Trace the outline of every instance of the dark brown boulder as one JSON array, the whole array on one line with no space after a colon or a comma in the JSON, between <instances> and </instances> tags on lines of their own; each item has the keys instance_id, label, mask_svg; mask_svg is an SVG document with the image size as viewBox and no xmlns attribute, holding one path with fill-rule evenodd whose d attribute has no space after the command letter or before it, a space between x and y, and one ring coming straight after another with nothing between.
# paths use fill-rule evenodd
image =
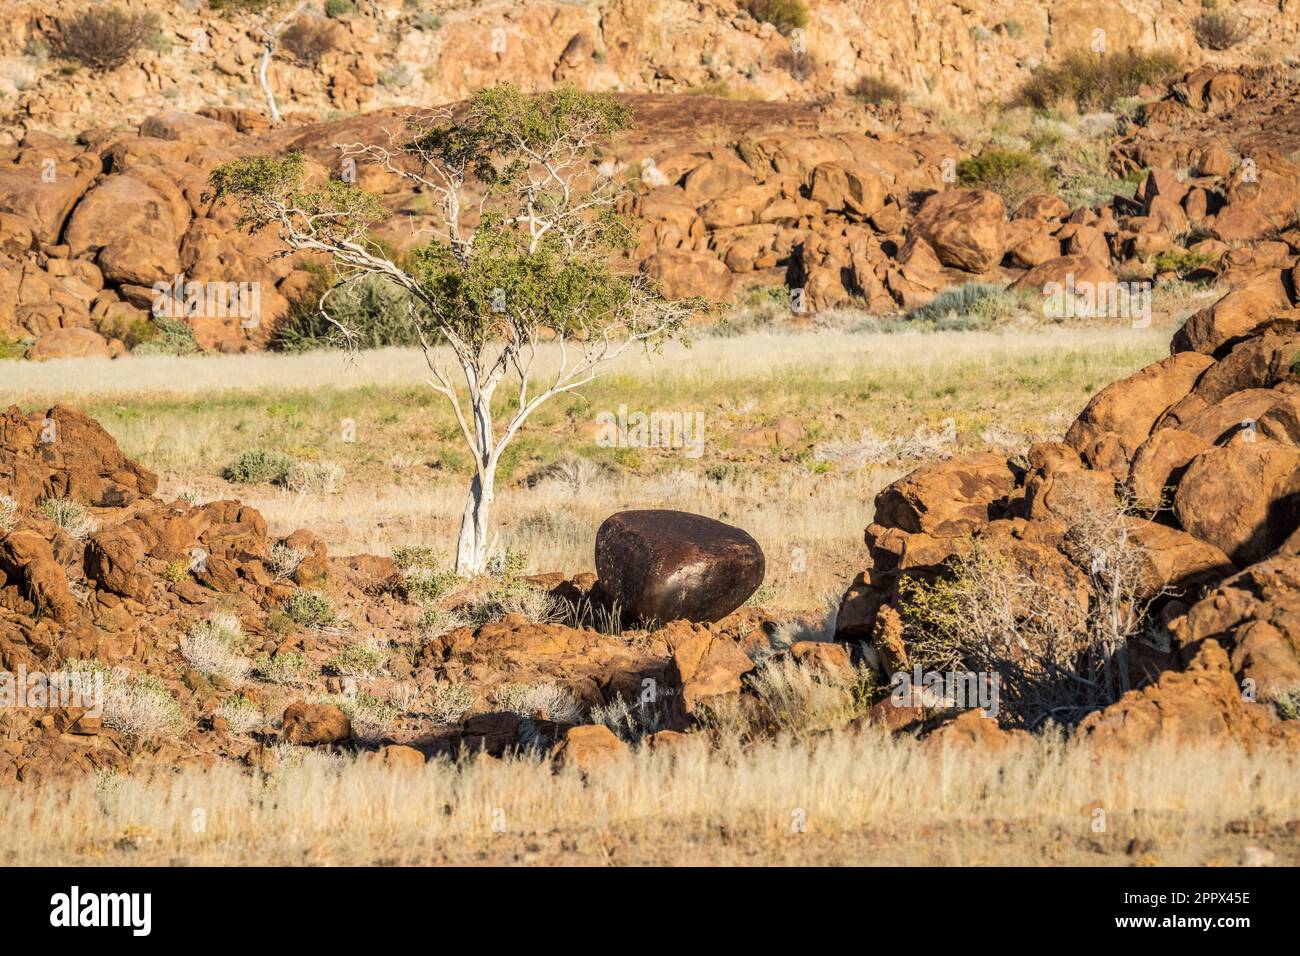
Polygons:
<instances>
[{"instance_id":1,"label":"dark brown boulder","mask_svg":"<svg viewBox=\"0 0 1300 956\"><path fill-rule=\"evenodd\" d=\"M741 605L763 581L765 562L760 546L749 533L710 518L680 511L655 509L620 512L608 517L597 532L595 558L602 593L629 617L664 622L680 619L702 622L720 620Z\"/></svg>"}]
</instances>

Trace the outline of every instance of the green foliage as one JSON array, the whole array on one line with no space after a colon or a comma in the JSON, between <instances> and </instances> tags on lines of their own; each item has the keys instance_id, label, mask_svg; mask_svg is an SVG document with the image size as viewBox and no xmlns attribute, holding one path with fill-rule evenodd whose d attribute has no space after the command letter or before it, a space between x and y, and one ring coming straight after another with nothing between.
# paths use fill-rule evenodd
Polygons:
<instances>
[{"instance_id":1,"label":"green foliage","mask_svg":"<svg viewBox=\"0 0 1300 956\"><path fill-rule=\"evenodd\" d=\"M15 360L23 358L26 353L28 343L19 339L11 339L0 337L0 360Z\"/></svg>"},{"instance_id":2,"label":"green foliage","mask_svg":"<svg viewBox=\"0 0 1300 956\"><path fill-rule=\"evenodd\" d=\"M806 26L808 22L808 10L802 0L747 0L746 9L757 20L773 24L782 35L787 35L794 29Z\"/></svg>"},{"instance_id":3,"label":"green foliage","mask_svg":"<svg viewBox=\"0 0 1300 956\"><path fill-rule=\"evenodd\" d=\"M380 648L368 644L354 643L348 645L329 662L330 669L340 676L362 679L369 679L379 672L382 668L387 656Z\"/></svg>"},{"instance_id":4,"label":"green foliage","mask_svg":"<svg viewBox=\"0 0 1300 956\"><path fill-rule=\"evenodd\" d=\"M313 628L325 628L336 622L336 613L331 601L324 595L317 591L300 590L294 592L284 605L284 611L292 621L303 626Z\"/></svg>"},{"instance_id":5,"label":"green foliage","mask_svg":"<svg viewBox=\"0 0 1300 956\"><path fill-rule=\"evenodd\" d=\"M178 583L188 578L189 574L189 562L182 560L169 562L164 569L163 576L166 580L173 584Z\"/></svg>"},{"instance_id":6,"label":"green foliage","mask_svg":"<svg viewBox=\"0 0 1300 956\"><path fill-rule=\"evenodd\" d=\"M353 348L414 347L420 344L417 326L408 319L408 309L416 308L422 316L428 314L407 291L385 277L375 275L365 276L355 282L332 287L322 274L304 297L295 303L288 317L276 329L271 344L274 350L294 352L325 348ZM333 322L321 311L320 298L328 291L324 303ZM430 340L435 342L439 336L431 335Z\"/></svg>"},{"instance_id":7,"label":"green foliage","mask_svg":"<svg viewBox=\"0 0 1300 956\"><path fill-rule=\"evenodd\" d=\"M287 479L295 464L292 458L280 452L261 448L254 448L244 453L231 465L225 471L224 477L230 481L242 484L281 483Z\"/></svg>"},{"instance_id":8,"label":"green foliage","mask_svg":"<svg viewBox=\"0 0 1300 956\"><path fill-rule=\"evenodd\" d=\"M138 355L158 354L169 355L186 355L199 351L199 347L193 335L193 331L185 322L162 317L154 317L151 331L129 327L128 334L139 334L145 336L133 350Z\"/></svg>"},{"instance_id":9,"label":"green foliage","mask_svg":"<svg viewBox=\"0 0 1300 956\"><path fill-rule=\"evenodd\" d=\"M224 14L241 13L260 13L280 0L208 0L208 6L210 10Z\"/></svg>"},{"instance_id":10,"label":"green foliage","mask_svg":"<svg viewBox=\"0 0 1300 956\"><path fill-rule=\"evenodd\" d=\"M990 147L977 156L959 161L957 168L958 179L964 185L986 189L1000 194L1009 210L1013 210L1030 195L1054 190L1055 182L1052 172L1035 157L1025 152Z\"/></svg>"},{"instance_id":11,"label":"green foliage","mask_svg":"<svg viewBox=\"0 0 1300 956\"><path fill-rule=\"evenodd\" d=\"M380 85L392 89L399 89L410 85L413 79L413 75L410 69L405 63L399 62L381 72L378 77Z\"/></svg>"},{"instance_id":12,"label":"green foliage","mask_svg":"<svg viewBox=\"0 0 1300 956\"><path fill-rule=\"evenodd\" d=\"M309 659L302 653L290 651L281 651L273 656L261 655L254 660L253 667L255 674L269 683L299 686L305 684L313 671Z\"/></svg>"},{"instance_id":13,"label":"green foliage","mask_svg":"<svg viewBox=\"0 0 1300 956\"><path fill-rule=\"evenodd\" d=\"M326 0L325 8L325 12L328 17L335 18L339 18L353 14L357 11L355 0Z\"/></svg>"},{"instance_id":14,"label":"green foliage","mask_svg":"<svg viewBox=\"0 0 1300 956\"><path fill-rule=\"evenodd\" d=\"M57 56L77 62L96 72L108 72L125 65L140 48L144 46L157 31L158 19L155 14L127 13L115 7L94 7L85 10L73 17L60 20L52 47Z\"/></svg>"},{"instance_id":15,"label":"green foliage","mask_svg":"<svg viewBox=\"0 0 1300 956\"><path fill-rule=\"evenodd\" d=\"M1156 273L1173 272L1181 278L1191 273L1216 263L1219 257L1215 255L1206 253L1199 253L1184 249L1172 249L1158 253L1154 260L1154 266Z\"/></svg>"},{"instance_id":16,"label":"green foliage","mask_svg":"<svg viewBox=\"0 0 1300 956\"><path fill-rule=\"evenodd\" d=\"M1100 55L1079 51L1067 55L1056 66L1040 66L1017 93L1014 103L1047 110L1062 101L1073 102L1079 109L1092 110L1109 108L1118 99L1135 95L1140 86L1162 80L1180 69L1183 63L1176 54L1164 51L1145 53L1134 51Z\"/></svg>"},{"instance_id":17,"label":"green foliage","mask_svg":"<svg viewBox=\"0 0 1300 956\"><path fill-rule=\"evenodd\" d=\"M47 498L40 503L41 510L47 518L62 530L74 537L83 537L95 527L95 521L85 507L70 498L63 497Z\"/></svg>"},{"instance_id":18,"label":"green foliage","mask_svg":"<svg viewBox=\"0 0 1300 956\"><path fill-rule=\"evenodd\" d=\"M132 317L119 313L101 321L98 326L99 333L109 339L120 339L129 349L134 350L144 343L156 338L160 333L160 326L146 317L136 316ZM190 341L194 342L191 334Z\"/></svg>"},{"instance_id":19,"label":"green foliage","mask_svg":"<svg viewBox=\"0 0 1300 956\"><path fill-rule=\"evenodd\" d=\"M353 241L370 225L387 217L379 197L365 192L353 184L333 179L309 189L305 187L306 164L302 153L292 153L282 158L254 157L218 166L210 175L208 197L217 200L228 198L240 202L241 214L236 220L237 227L257 230L285 215L297 226L311 232L324 242Z\"/></svg>"},{"instance_id":20,"label":"green foliage","mask_svg":"<svg viewBox=\"0 0 1300 956\"><path fill-rule=\"evenodd\" d=\"M257 728L264 722L265 716L257 704L242 694L235 694L223 700L216 714L225 720L230 732L237 734L247 733Z\"/></svg>"},{"instance_id":21,"label":"green foliage","mask_svg":"<svg viewBox=\"0 0 1300 956\"><path fill-rule=\"evenodd\" d=\"M421 605L433 602L450 592L459 582L459 577L453 569L436 570L417 568L408 571L403 575L402 588L407 600Z\"/></svg>"},{"instance_id":22,"label":"green foliage","mask_svg":"<svg viewBox=\"0 0 1300 956\"><path fill-rule=\"evenodd\" d=\"M974 327L985 327L1013 313L1020 303L1015 295L1000 285L972 282L956 288L945 290L928 303L913 310L907 316L908 322L938 323L955 318L970 318L975 320Z\"/></svg>"},{"instance_id":23,"label":"green foliage","mask_svg":"<svg viewBox=\"0 0 1300 956\"><path fill-rule=\"evenodd\" d=\"M514 578L522 575L527 568L528 562L528 553L505 547L492 555L488 562L486 570L490 575L506 578Z\"/></svg>"}]
</instances>

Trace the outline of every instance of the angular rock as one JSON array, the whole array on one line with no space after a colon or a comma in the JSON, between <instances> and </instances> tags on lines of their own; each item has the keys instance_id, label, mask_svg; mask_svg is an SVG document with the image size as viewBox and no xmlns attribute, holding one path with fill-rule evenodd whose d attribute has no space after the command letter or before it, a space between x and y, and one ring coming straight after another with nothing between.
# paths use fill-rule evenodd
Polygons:
<instances>
[{"instance_id":1,"label":"angular rock","mask_svg":"<svg viewBox=\"0 0 1300 956\"><path fill-rule=\"evenodd\" d=\"M980 190L949 190L934 195L926 200L912 225L912 234L924 239L934 250L945 265L975 273L987 272L1000 262L1005 251L1006 208L1001 197L994 193Z\"/></svg>"},{"instance_id":2,"label":"angular rock","mask_svg":"<svg viewBox=\"0 0 1300 956\"><path fill-rule=\"evenodd\" d=\"M1300 450L1264 440L1244 441L1239 436L1224 446L1212 448L1198 456L1188 467L1174 496L1174 511L1183 529L1222 550L1240 567L1266 556L1300 525Z\"/></svg>"},{"instance_id":3,"label":"angular rock","mask_svg":"<svg viewBox=\"0 0 1300 956\"><path fill-rule=\"evenodd\" d=\"M557 767L572 765L583 773L589 773L594 767L627 757L630 752L627 744L616 736L608 727L602 724L575 726L566 730L563 739L556 744L552 751L552 757Z\"/></svg>"}]
</instances>

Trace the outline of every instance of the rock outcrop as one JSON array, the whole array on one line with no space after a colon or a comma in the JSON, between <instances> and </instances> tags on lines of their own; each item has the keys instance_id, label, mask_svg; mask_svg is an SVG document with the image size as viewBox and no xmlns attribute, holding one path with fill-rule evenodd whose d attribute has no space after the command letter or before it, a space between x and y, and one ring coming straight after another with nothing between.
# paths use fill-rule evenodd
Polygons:
<instances>
[{"instance_id":1,"label":"rock outcrop","mask_svg":"<svg viewBox=\"0 0 1300 956\"><path fill-rule=\"evenodd\" d=\"M1158 733L1267 738L1280 733L1271 703L1300 692L1300 617L1296 615L1300 560L1300 434L1294 424L1300 387L1300 340L1283 318L1295 305L1289 288L1284 302L1273 299L1230 340L1190 338L1186 328L1174 336L1173 355L1101 390L1085 407L1060 443L1033 444L1024 459L1004 460L992 455L965 456L926 465L887 487L876 498L874 519L865 532L871 565L843 595L836 634L845 643L867 642L888 670L910 667L908 582L948 576L956 558L978 546L999 551L1008 562L1009 573L1033 582L1043 604L1069 594L1082 616L1104 596L1089 591L1088 580L1110 580L1095 548L1080 547L1077 532L1099 508L1113 515L1140 563L1129 569L1142 580L1126 600L1153 601L1150 612L1167 626L1170 648L1160 653L1133 636L1127 649L1133 691L1084 722L1085 733L1136 742ZM1229 308L1241 297L1234 289L1205 311Z\"/></svg>"}]
</instances>

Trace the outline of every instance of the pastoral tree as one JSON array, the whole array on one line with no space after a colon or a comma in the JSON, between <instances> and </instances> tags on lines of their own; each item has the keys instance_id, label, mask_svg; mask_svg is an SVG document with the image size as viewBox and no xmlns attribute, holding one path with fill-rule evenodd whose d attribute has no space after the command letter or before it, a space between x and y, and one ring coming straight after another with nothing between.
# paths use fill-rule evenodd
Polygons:
<instances>
[{"instance_id":1,"label":"pastoral tree","mask_svg":"<svg viewBox=\"0 0 1300 956\"><path fill-rule=\"evenodd\" d=\"M241 160L218 168L211 176L211 194L239 201L241 226L254 230L274 225L289 249L329 254L337 280L321 297L319 308L347 337L350 331L330 315L330 297L337 289L371 276L381 276L407 292L406 318L415 330L431 374L427 383L449 402L474 462L454 563L461 574L481 573L495 545L490 523L496 471L504 449L543 402L591 382L608 363L634 346L653 348L680 331L700 301L667 302L645 276L616 268L617 255L635 245L634 230L617 211L629 184L597 163L602 141L631 126L632 110L612 97L563 88L531 96L505 85L477 93L461 110L440 109L415 112L383 143L338 144L343 163L373 162L433 198L436 223L427 242L398 255L368 237L368 230L386 215L377 197L344 179L309 183L302 155ZM532 378L542 341L555 351L556 370ZM462 374L458 383L439 358L448 352ZM493 402L504 382L512 394Z\"/></svg>"}]
</instances>

